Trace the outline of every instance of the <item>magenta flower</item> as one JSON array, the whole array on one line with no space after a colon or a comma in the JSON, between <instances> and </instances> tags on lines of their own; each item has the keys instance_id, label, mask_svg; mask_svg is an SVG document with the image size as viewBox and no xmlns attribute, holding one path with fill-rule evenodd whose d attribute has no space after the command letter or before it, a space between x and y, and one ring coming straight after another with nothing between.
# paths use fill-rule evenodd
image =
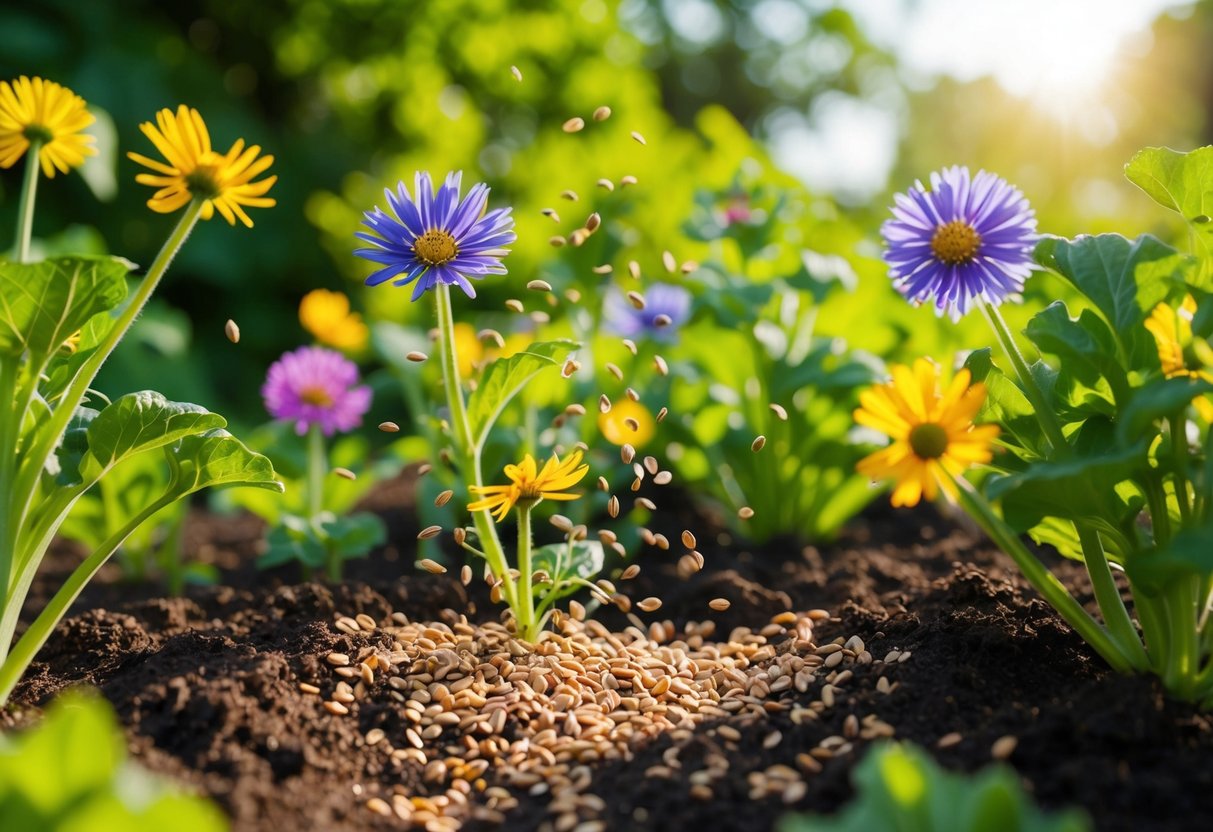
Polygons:
<instances>
[{"instance_id":1,"label":"magenta flower","mask_svg":"<svg viewBox=\"0 0 1213 832\"><path fill-rule=\"evenodd\" d=\"M261 392L268 412L276 419L294 422L297 434L303 435L315 424L327 437L359 427L363 416L370 407L372 392L368 386L358 386L359 374L357 366L337 352L325 348L308 346L286 353L271 366Z\"/></svg>"}]
</instances>

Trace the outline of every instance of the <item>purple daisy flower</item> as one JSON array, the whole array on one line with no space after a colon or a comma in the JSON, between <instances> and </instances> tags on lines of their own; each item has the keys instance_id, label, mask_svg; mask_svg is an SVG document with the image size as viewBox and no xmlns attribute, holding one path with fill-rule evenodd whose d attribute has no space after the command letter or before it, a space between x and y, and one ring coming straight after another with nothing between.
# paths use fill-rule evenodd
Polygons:
<instances>
[{"instance_id":1,"label":"purple daisy flower","mask_svg":"<svg viewBox=\"0 0 1213 832\"><path fill-rule=\"evenodd\" d=\"M884 257L896 288L910 301L918 304L934 296L937 314L948 310L954 321L962 317L979 298L997 306L1010 294L1020 292L1033 267L1032 250L1038 239L1035 215L1022 192L994 174L982 170L972 177L966 167L954 166L930 175L930 190L919 181L907 193L895 195L894 218L886 221L881 228L887 247Z\"/></svg>"},{"instance_id":2,"label":"purple daisy flower","mask_svg":"<svg viewBox=\"0 0 1213 832\"><path fill-rule=\"evenodd\" d=\"M482 183L473 186L464 200L460 200L461 172L450 173L435 194L429 173L417 172L413 196L401 181L394 192L388 188L385 193L392 215L377 207L364 213L364 223L372 232L357 232L356 236L375 247L357 249L354 254L383 266L366 279L366 285L378 285L394 277L394 285L401 286L417 281L411 299L415 301L439 283L458 286L471 298L477 295L468 277L478 279L489 274L506 274L501 260L509 251L502 247L516 241L509 207L484 213L490 188Z\"/></svg>"},{"instance_id":3,"label":"purple daisy flower","mask_svg":"<svg viewBox=\"0 0 1213 832\"><path fill-rule=\"evenodd\" d=\"M674 284L653 283L644 292L645 304L643 309L639 309L617 288L606 295L603 308L604 320L608 329L621 336L631 338L646 336L655 340L668 342L674 339L677 328L689 318L692 295L685 289Z\"/></svg>"},{"instance_id":4,"label":"purple daisy flower","mask_svg":"<svg viewBox=\"0 0 1213 832\"><path fill-rule=\"evenodd\" d=\"M286 353L270 367L261 392L268 412L276 419L294 421L297 434L303 435L314 425L318 425L326 436L351 430L359 426L371 403L372 391L368 386L358 386L359 374L357 366L339 353L325 348L308 346Z\"/></svg>"}]
</instances>

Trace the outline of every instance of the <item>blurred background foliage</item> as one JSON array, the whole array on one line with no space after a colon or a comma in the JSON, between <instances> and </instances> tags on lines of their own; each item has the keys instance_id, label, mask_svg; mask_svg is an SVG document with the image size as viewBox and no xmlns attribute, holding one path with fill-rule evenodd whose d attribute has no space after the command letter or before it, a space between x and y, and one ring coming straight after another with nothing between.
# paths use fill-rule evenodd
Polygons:
<instances>
[{"instance_id":1,"label":"blurred background foliage","mask_svg":"<svg viewBox=\"0 0 1213 832\"><path fill-rule=\"evenodd\" d=\"M815 300L814 335L844 336L853 348L889 359L950 352L989 341L977 316L958 327L896 300L881 263L877 231L893 192L947 163L992 169L1022 187L1049 233L1151 229L1165 238L1177 233L1119 174L1132 152L1145 144L1191 148L1210 140L1213 4L1134 0L1112 5L1013 3L966 4L957 0L289 0L178 0L45 0L28 4L0 3L0 77L39 73L74 88L97 114L100 155L75 175L44 183L35 228L43 249L108 249L147 265L172 223L146 210L126 150L148 150L137 126L161 107L187 102L203 112L218 145L243 137L275 155L277 209L257 212L253 231L202 224L134 336L125 341L98 384L111 395L148 387L221 411L238 427L264 422L258 391L270 361L307 338L296 317L299 299L313 287L343 288L369 320L422 331L432 324L430 304L409 304L407 291L359 289L370 267L351 255L362 211L383 200L382 189L420 169L491 182L494 205L514 205L519 240L508 260L510 279L485 281L464 313L507 334L543 324L503 310L525 281L538 278L598 300L607 281L590 268L610 263L619 275L635 259L646 280L663 278L662 251L713 266L682 281L696 296L696 313L726 325L751 302L744 285L794 286ZM592 333L600 308L562 316L530 295L527 309L554 316L548 337ZM380 395L373 417L398 418L405 403L389 367L371 377ZM0 172L0 246L13 222L20 169ZM593 210L608 221L584 246L553 249L548 239L579 227ZM1024 321L1060 284L1034 279L1026 306L1011 310L1012 323ZM1013 63L946 63L949 54L982 56L983 50ZM570 137L559 126L573 115L587 119L586 131ZM238 348L222 336L228 316L242 324ZM1030 18L1000 31L996 12ZM778 298L753 299L776 322ZM751 213L744 223L722 221L739 204ZM602 104L614 111L608 122L589 120ZM596 364L611 360L610 349L595 350Z\"/></svg>"}]
</instances>

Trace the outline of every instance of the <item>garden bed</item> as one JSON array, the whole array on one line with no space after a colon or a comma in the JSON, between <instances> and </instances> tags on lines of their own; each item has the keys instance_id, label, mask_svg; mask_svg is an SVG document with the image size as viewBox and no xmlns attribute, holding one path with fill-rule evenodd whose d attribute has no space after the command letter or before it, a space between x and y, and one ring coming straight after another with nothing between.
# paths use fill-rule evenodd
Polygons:
<instances>
[{"instance_id":1,"label":"garden bed","mask_svg":"<svg viewBox=\"0 0 1213 832\"><path fill-rule=\"evenodd\" d=\"M226 586L192 589L185 598L136 597L127 586L95 582L45 647L3 718L6 728L70 684L93 683L115 705L137 758L212 795L233 818L235 830L402 828L396 807L407 798L443 795L462 776L468 797L437 808L418 800L399 810L424 823L431 808L463 821L463 828L538 829L768 829L789 809L833 811L850 796L849 771L871 740L888 733L929 747L944 766L973 770L1000 756L1016 767L1044 806L1082 805L1102 830L1204 830L1213 824L1207 793L1213 785L1213 721L1187 706L1166 701L1152 681L1113 676L1043 603L1028 596L1010 561L972 533L925 508L910 513L872 507L833 546L817 548L778 542L757 550L700 534L706 568L688 579L677 578L674 553L644 554L641 574L627 589L633 600L660 593L665 605L643 619L695 634L684 647L702 669L722 654L733 657L742 690L696 712L688 706L700 693L640 691L637 714L616 706L608 743L575 745L564 714L539 738L554 691L505 707L507 720L493 720L491 704L463 728L430 729L432 713L410 722L402 701L419 673L439 676L447 645L418 642L427 636L471 640L482 654L461 656L471 665L509 648L478 581L466 588L453 576L417 574L411 568L411 484L404 480L376 497L395 542L365 561L353 561L341 586L294 582L287 569L270 582L249 567L259 524L199 514L190 519L187 550L222 566ZM550 652L573 649L579 661L618 662L625 646L644 660L682 648L659 632L657 646L615 611L597 615L604 629L570 623L571 642L550 639ZM330 653L359 658L396 656L392 667L373 666L370 685L337 674ZM534 748L555 741L558 757L581 757L553 770ZM447 766L465 733L482 746ZM514 744L496 756L482 744L498 734ZM334 708L343 680L357 697L347 708ZM661 720L644 711L646 696L668 705ZM776 684L771 667L792 668L793 684ZM358 616L374 619L374 631L336 621ZM715 597L732 601L724 613L708 609ZM488 694L502 696L509 684L498 678ZM739 710L720 708L730 697L744 701ZM513 657L528 667L545 656ZM1059 565L1072 582L1081 572ZM584 718L576 730L598 731ZM438 819L429 828L456 828Z\"/></svg>"}]
</instances>

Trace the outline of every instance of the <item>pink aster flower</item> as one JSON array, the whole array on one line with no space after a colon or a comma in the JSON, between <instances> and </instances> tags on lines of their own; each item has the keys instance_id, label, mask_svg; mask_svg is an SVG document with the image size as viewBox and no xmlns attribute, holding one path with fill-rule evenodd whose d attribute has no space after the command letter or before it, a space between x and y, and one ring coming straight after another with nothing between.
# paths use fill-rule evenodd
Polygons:
<instances>
[{"instance_id":1,"label":"pink aster flower","mask_svg":"<svg viewBox=\"0 0 1213 832\"><path fill-rule=\"evenodd\" d=\"M335 351L319 347L302 347L285 354L271 366L261 392L268 412L276 419L294 421L297 434L303 435L315 424L327 436L351 430L359 426L371 403L371 388L358 385L359 373L356 365Z\"/></svg>"}]
</instances>

